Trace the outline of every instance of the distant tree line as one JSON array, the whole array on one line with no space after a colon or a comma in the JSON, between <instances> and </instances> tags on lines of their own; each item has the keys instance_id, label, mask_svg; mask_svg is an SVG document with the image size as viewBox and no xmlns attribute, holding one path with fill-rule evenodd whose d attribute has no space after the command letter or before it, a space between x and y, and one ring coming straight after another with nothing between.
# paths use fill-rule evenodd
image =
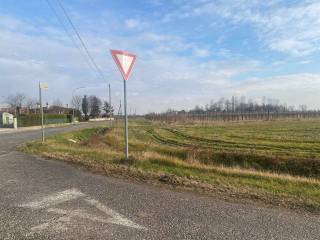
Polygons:
<instances>
[{"instance_id":1,"label":"distant tree line","mask_svg":"<svg viewBox=\"0 0 320 240\"><path fill-rule=\"evenodd\" d=\"M252 99L246 100L246 96L238 97L234 96L230 98L222 98L217 101L212 101L204 106L196 106L188 112L194 113L215 112L273 112L277 112L302 111L307 111L307 105L300 105L297 109L293 106L288 106L284 103L282 103L277 99L262 97L261 101L255 101Z\"/></svg>"},{"instance_id":2,"label":"distant tree line","mask_svg":"<svg viewBox=\"0 0 320 240\"><path fill-rule=\"evenodd\" d=\"M192 120L190 121L230 121L253 120L269 120L293 118L316 118L320 117L320 112L315 110L308 110L307 105L301 105L297 108L279 102L279 100L270 98L262 97L260 101L255 101L251 99L247 100L245 96L239 97L234 97L228 98L222 98L217 101L213 101L203 106L196 105L192 110L182 110L178 111L171 109L161 113L151 113L146 115L146 118L157 121L164 121L166 122Z\"/></svg>"},{"instance_id":3,"label":"distant tree line","mask_svg":"<svg viewBox=\"0 0 320 240\"><path fill-rule=\"evenodd\" d=\"M88 96L76 95L72 97L70 107L68 103L64 105L60 99L55 99L50 105L48 101L42 105L46 113L61 114L65 114L74 115L81 119L87 120L91 118L106 117L112 117L114 110L112 106L106 101L103 102L100 98L94 95ZM39 101L35 98L29 97L23 93L18 93L9 95L5 98L5 102L8 107L0 110L1 111L7 111L17 116L24 114L33 114L40 113L40 106Z\"/></svg>"}]
</instances>

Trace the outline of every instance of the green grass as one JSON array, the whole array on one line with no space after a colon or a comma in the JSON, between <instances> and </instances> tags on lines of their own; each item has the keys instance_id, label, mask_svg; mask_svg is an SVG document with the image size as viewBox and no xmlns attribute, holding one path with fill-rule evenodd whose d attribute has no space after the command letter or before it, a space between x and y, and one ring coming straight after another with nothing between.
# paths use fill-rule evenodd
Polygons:
<instances>
[{"instance_id":1,"label":"green grass","mask_svg":"<svg viewBox=\"0 0 320 240\"><path fill-rule=\"evenodd\" d=\"M164 174L177 178L175 185L186 185L213 191L218 188L220 194L260 200L265 202L287 206L293 208L303 208L320 212L320 121L285 121L263 122L219 123L200 125L195 124L183 125L176 124L168 125L148 122L143 120L130 121L129 136L130 162L124 161L123 127L120 123L114 125L113 129L101 128L87 129L61 135L48 139L46 143L41 145L34 142L28 143L23 147L24 151L73 161L105 170L119 166L134 174L138 172L152 176L158 176ZM69 139L77 140L77 143L70 142Z\"/></svg>"}]
</instances>

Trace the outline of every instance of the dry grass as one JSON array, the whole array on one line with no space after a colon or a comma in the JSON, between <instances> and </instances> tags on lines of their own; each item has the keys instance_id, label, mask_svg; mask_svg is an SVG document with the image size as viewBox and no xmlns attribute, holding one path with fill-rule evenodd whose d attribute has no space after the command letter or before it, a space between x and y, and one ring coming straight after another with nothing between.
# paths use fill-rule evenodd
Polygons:
<instances>
[{"instance_id":1,"label":"dry grass","mask_svg":"<svg viewBox=\"0 0 320 240\"><path fill-rule=\"evenodd\" d=\"M280 168L280 171L271 171L268 164L261 164L267 168L256 167L262 158L256 157L256 151L250 149L250 142L255 141L257 148L265 149L264 161L269 161L269 154L274 160L284 161L284 156L290 158L296 155L290 146L300 146L299 153L303 147L307 149L318 141L320 135L314 122L304 122L297 126L295 121L291 126L282 127L287 124L283 122L277 123L271 127L270 123L241 123L219 124L215 126L175 125L171 126L154 124L143 121L135 121L130 124L130 160L125 162L123 152L124 147L123 140L123 131L121 123L114 124L113 128L108 130L100 128L86 130L60 135L50 139L43 145L29 143L24 147L24 151L62 159L71 160L89 167L101 168L109 174L115 172L120 176L122 171L131 176L143 176L143 179L156 179L161 175L166 175L175 180L170 183L196 189L205 189L212 192L219 190L219 195L237 196L243 199L252 199L293 208L301 208L320 213L320 179L318 175L312 177L300 171L293 175ZM254 158L249 155L249 164L235 164L225 165L213 158L209 163L200 157L215 156L222 153L228 161L228 148L232 157L234 153L241 154L253 153ZM286 136L290 141L285 145L272 141L276 137L282 137ZM72 143L67 140L71 138L77 140L77 143ZM303 159L310 153L307 151L301 155ZM228 145L231 139L234 144L234 149ZM300 144L307 138L310 144ZM231 127L231 135L224 130ZM303 167L303 160L297 167ZM245 159L248 155L239 155ZM296 128L292 135L287 135ZM313 155L318 156L317 149ZM239 153L235 149L241 147ZM281 154L275 155L280 150ZM317 173L316 169L311 173ZM269 133L264 130L269 129ZM260 150L259 154L264 153ZM266 140L270 139L270 143Z\"/></svg>"}]
</instances>

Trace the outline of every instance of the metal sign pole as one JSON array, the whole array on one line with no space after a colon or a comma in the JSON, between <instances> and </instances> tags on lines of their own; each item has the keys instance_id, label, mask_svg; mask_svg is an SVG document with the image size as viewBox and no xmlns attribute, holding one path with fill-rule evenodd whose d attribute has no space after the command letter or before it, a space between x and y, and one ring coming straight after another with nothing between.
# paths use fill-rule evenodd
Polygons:
<instances>
[{"instance_id":1,"label":"metal sign pole","mask_svg":"<svg viewBox=\"0 0 320 240\"><path fill-rule=\"evenodd\" d=\"M74 107L73 105L72 114L72 123L74 124L75 123L74 119L75 115L74 111Z\"/></svg>"},{"instance_id":2,"label":"metal sign pole","mask_svg":"<svg viewBox=\"0 0 320 240\"><path fill-rule=\"evenodd\" d=\"M109 99L110 111L112 107L111 102L111 85L110 84L108 85L109 89ZM112 118L113 116L112 111L111 111L109 123L111 124L109 124L112 128L113 126L113 122Z\"/></svg>"},{"instance_id":3,"label":"metal sign pole","mask_svg":"<svg viewBox=\"0 0 320 240\"><path fill-rule=\"evenodd\" d=\"M114 60L117 65L120 72L123 78L124 84L124 103L125 123L125 152L126 160L128 160L129 151L128 150L128 123L127 106L126 85L126 81L127 81L132 70L134 64L136 60L136 55L125 51L115 50L111 50L111 54ZM111 103L111 98L110 101Z\"/></svg>"},{"instance_id":4,"label":"metal sign pole","mask_svg":"<svg viewBox=\"0 0 320 240\"><path fill-rule=\"evenodd\" d=\"M127 109L127 105L126 88L126 81L124 78L124 104L125 120L125 148L126 160L128 160L128 124Z\"/></svg>"},{"instance_id":5,"label":"metal sign pole","mask_svg":"<svg viewBox=\"0 0 320 240\"><path fill-rule=\"evenodd\" d=\"M44 137L44 120L43 113L42 98L42 92L40 82L39 84L39 95L40 101L41 117L42 133L42 142L43 144L45 140Z\"/></svg>"}]
</instances>

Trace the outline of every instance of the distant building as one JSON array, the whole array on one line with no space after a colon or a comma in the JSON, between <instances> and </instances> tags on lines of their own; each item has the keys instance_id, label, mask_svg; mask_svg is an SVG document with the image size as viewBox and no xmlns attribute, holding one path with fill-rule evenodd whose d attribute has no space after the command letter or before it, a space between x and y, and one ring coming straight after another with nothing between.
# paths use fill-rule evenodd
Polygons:
<instances>
[{"instance_id":1,"label":"distant building","mask_svg":"<svg viewBox=\"0 0 320 240\"><path fill-rule=\"evenodd\" d=\"M12 113L13 114L14 113L14 109L9 107L1 107L0 109L0 113L5 112Z\"/></svg>"},{"instance_id":2,"label":"distant building","mask_svg":"<svg viewBox=\"0 0 320 240\"><path fill-rule=\"evenodd\" d=\"M18 114L16 109L11 107L1 107L0 109L0 113L9 113L15 115L15 114L20 115L36 114L40 114L40 107L23 107L19 109L19 113L21 114ZM47 106L43 106L43 110L45 114L72 114L72 108L69 108L61 106L50 106L50 108L47 104Z\"/></svg>"},{"instance_id":3,"label":"distant building","mask_svg":"<svg viewBox=\"0 0 320 240\"><path fill-rule=\"evenodd\" d=\"M72 109L60 106L53 106L55 105L49 107L44 107L44 109L45 113L52 114L70 114L72 113Z\"/></svg>"}]
</instances>

